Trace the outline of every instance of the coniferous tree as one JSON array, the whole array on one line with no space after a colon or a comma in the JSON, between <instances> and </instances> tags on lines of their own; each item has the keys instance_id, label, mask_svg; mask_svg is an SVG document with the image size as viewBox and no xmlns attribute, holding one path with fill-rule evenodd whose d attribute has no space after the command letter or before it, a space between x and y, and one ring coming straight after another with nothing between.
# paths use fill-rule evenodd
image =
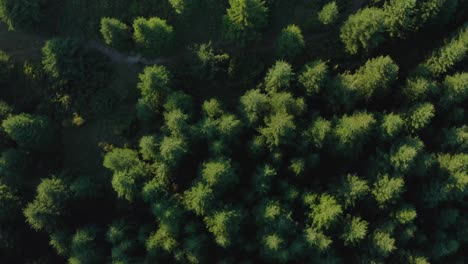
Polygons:
<instances>
[{"instance_id":1,"label":"coniferous tree","mask_svg":"<svg viewBox=\"0 0 468 264\"><path fill-rule=\"evenodd\" d=\"M363 50L365 51L372 50L383 42L384 38L383 34L386 29L384 22L385 18L385 14L383 10L374 7L362 9L355 14L351 15L342 27L340 36L346 47L346 51L353 55Z\"/></svg>"},{"instance_id":2,"label":"coniferous tree","mask_svg":"<svg viewBox=\"0 0 468 264\"><path fill-rule=\"evenodd\" d=\"M21 114L17 115L11 116L3 121L2 126L6 134L14 140L19 146L28 150L44 151L45 152L55 149L57 136L56 130L54 126L48 118L44 116L35 116L28 114Z\"/></svg>"},{"instance_id":3,"label":"coniferous tree","mask_svg":"<svg viewBox=\"0 0 468 264\"><path fill-rule=\"evenodd\" d=\"M305 42L302 33L301 29L296 25L289 25L282 30L277 40L277 53L279 58L286 59L293 59L301 53L305 46Z\"/></svg>"},{"instance_id":4,"label":"coniferous tree","mask_svg":"<svg viewBox=\"0 0 468 264\"><path fill-rule=\"evenodd\" d=\"M110 46L121 50L125 50L130 48L131 44L131 37L130 28L126 24L114 18L105 17L101 19L101 26L100 31L105 43Z\"/></svg>"},{"instance_id":5,"label":"coniferous tree","mask_svg":"<svg viewBox=\"0 0 468 264\"><path fill-rule=\"evenodd\" d=\"M260 31L267 23L267 13L268 9L265 5L265 2L261 0L229 0L229 8L227 9L227 13L223 18L224 36L226 40L242 46L253 40L257 39L260 35Z\"/></svg>"},{"instance_id":6,"label":"coniferous tree","mask_svg":"<svg viewBox=\"0 0 468 264\"><path fill-rule=\"evenodd\" d=\"M173 47L174 43L174 30L172 26L167 24L166 20L157 17L153 17L149 19L140 17L134 20L133 25L134 32L133 36L138 50L142 52L146 56L151 57L155 57L163 55L171 51Z\"/></svg>"},{"instance_id":7,"label":"coniferous tree","mask_svg":"<svg viewBox=\"0 0 468 264\"><path fill-rule=\"evenodd\" d=\"M332 1L323 6L323 7L319 13L318 14L318 19L322 24L326 25L330 25L335 23L338 17L339 13L338 6L335 1Z\"/></svg>"}]
</instances>

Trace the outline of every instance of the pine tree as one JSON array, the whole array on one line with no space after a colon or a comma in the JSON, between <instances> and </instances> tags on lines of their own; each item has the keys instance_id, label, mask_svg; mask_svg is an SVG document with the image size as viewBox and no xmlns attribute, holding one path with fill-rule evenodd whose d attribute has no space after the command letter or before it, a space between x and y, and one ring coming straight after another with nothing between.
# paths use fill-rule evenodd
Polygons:
<instances>
[{"instance_id":1,"label":"pine tree","mask_svg":"<svg viewBox=\"0 0 468 264\"><path fill-rule=\"evenodd\" d=\"M340 36L346 48L346 51L352 54L357 54L360 50L368 51L373 49L383 42L384 38L383 34L386 29L384 22L385 20L385 12L378 8L371 7L369 8L362 9L355 14L351 15L342 27Z\"/></svg>"},{"instance_id":2,"label":"pine tree","mask_svg":"<svg viewBox=\"0 0 468 264\"><path fill-rule=\"evenodd\" d=\"M265 2L261 0L229 0L229 7L226 11L228 12L223 18L224 34L224 38L228 41L236 44L242 46L253 40L257 39L260 35L260 31L267 23L267 14L268 8L265 6Z\"/></svg>"}]
</instances>

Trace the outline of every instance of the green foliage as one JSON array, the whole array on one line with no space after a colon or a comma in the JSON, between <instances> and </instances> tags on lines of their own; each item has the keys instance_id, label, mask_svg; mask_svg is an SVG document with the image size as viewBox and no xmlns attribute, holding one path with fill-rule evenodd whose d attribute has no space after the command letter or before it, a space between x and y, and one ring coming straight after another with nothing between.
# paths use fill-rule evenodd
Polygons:
<instances>
[{"instance_id":1,"label":"green foliage","mask_svg":"<svg viewBox=\"0 0 468 264\"><path fill-rule=\"evenodd\" d=\"M379 179L374 183L374 187L372 193L377 202L378 202L379 206L384 207L391 203L396 203L399 198L404 191L404 180L399 177L389 177L388 175L384 175L379 177Z\"/></svg>"},{"instance_id":2,"label":"green foliage","mask_svg":"<svg viewBox=\"0 0 468 264\"><path fill-rule=\"evenodd\" d=\"M54 150L57 137L57 133L51 121L45 116L35 116L28 114L20 114L9 117L3 121L2 126L6 134L16 142L21 147L30 150L42 151L46 152L52 150Z\"/></svg>"},{"instance_id":3,"label":"green foliage","mask_svg":"<svg viewBox=\"0 0 468 264\"><path fill-rule=\"evenodd\" d=\"M24 29L29 29L35 27L41 19L41 9L40 7L41 1L37 0L0 0L0 20L8 25L9 30Z\"/></svg>"},{"instance_id":4,"label":"green foliage","mask_svg":"<svg viewBox=\"0 0 468 264\"><path fill-rule=\"evenodd\" d=\"M305 230L305 239L307 244L311 247L318 250L319 252L326 251L331 246L332 242L333 242L331 238L327 236L322 232L315 229L311 227L310 227Z\"/></svg>"},{"instance_id":5,"label":"green foliage","mask_svg":"<svg viewBox=\"0 0 468 264\"><path fill-rule=\"evenodd\" d=\"M320 149L325 146L327 138L328 138L332 131L331 130L331 122L321 117L317 117L313 122L309 128L305 131L305 135L304 136L306 141L310 143L314 148Z\"/></svg>"},{"instance_id":6,"label":"green foliage","mask_svg":"<svg viewBox=\"0 0 468 264\"><path fill-rule=\"evenodd\" d=\"M342 236L343 241L344 240L345 245L355 245L365 238L367 234L368 224L365 220L363 220L359 217L349 217L348 216L346 225L344 228L344 232Z\"/></svg>"},{"instance_id":7,"label":"green foliage","mask_svg":"<svg viewBox=\"0 0 468 264\"><path fill-rule=\"evenodd\" d=\"M389 56L382 56L368 60L365 65L361 67L353 74L344 74L343 77L344 86L348 89L356 93L357 97L367 100L377 96L383 97L388 91L392 83L397 79L399 67L397 66Z\"/></svg>"},{"instance_id":8,"label":"green foliage","mask_svg":"<svg viewBox=\"0 0 468 264\"><path fill-rule=\"evenodd\" d=\"M120 149L116 148L104 156L103 166L113 172L112 185L118 196L129 201L133 201L139 192L139 183L145 175L145 171L143 163L139 160L137 152L129 149Z\"/></svg>"},{"instance_id":9,"label":"green foliage","mask_svg":"<svg viewBox=\"0 0 468 264\"><path fill-rule=\"evenodd\" d=\"M239 211L235 210L226 210L222 211L216 211L213 215L205 217L204 220L209 231L214 235L216 243L221 246L225 248L231 246L236 239L237 235L240 231L240 227L241 215Z\"/></svg>"},{"instance_id":10,"label":"green foliage","mask_svg":"<svg viewBox=\"0 0 468 264\"><path fill-rule=\"evenodd\" d=\"M381 125L381 132L383 137L391 139L391 138L395 138L401 134L404 130L405 123L401 116L399 114L389 113L384 116Z\"/></svg>"},{"instance_id":11,"label":"green foliage","mask_svg":"<svg viewBox=\"0 0 468 264\"><path fill-rule=\"evenodd\" d=\"M188 149L187 142L183 139L176 137L172 136L170 137L164 137L160 144L159 152L163 161L167 164L173 167L177 166L180 162L183 157L188 153Z\"/></svg>"},{"instance_id":12,"label":"green foliage","mask_svg":"<svg viewBox=\"0 0 468 264\"><path fill-rule=\"evenodd\" d=\"M265 5L265 2L261 0L229 0L229 8L225 11L228 13L223 17L224 37L227 41L242 46L258 38L260 34L260 30L267 25L267 13L268 9Z\"/></svg>"},{"instance_id":13,"label":"green foliage","mask_svg":"<svg viewBox=\"0 0 468 264\"><path fill-rule=\"evenodd\" d=\"M410 108L405 117L405 123L408 129L413 132L416 132L428 126L435 115L435 110L434 106L430 103L420 103Z\"/></svg>"},{"instance_id":14,"label":"green foliage","mask_svg":"<svg viewBox=\"0 0 468 264\"><path fill-rule=\"evenodd\" d=\"M290 87L290 84L293 79L294 75L291 65L284 61L277 61L269 70L265 78L265 90L270 93L277 92L281 91Z\"/></svg>"},{"instance_id":15,"label":"green foliage","mask_svg":"<svg viewBox=\"0 0 468 264\"><path fill-rule=\"evenodd\" d=\"M146 247L148 251L161 250L167 252L172 252L178 245L175 235L171 230L168 225L164 224L161 224L156 232L150 235L150 236L146 242Z\"/></svg>"},{"instance_id":16,"label":"green foliage","mask_svg":"<svg viewBox=\"0 0 468 264\"><path fill-rule=\"evenodd\" d=\"M370 8L365 8L350 16L341 29L341 33L340 37L346 48L346 51L351 54L357 54L360 50L369 51L375 48L383 42L384 38L383 34L386 30L384 22L385 20L385 14L383 10L372 7Z\"/></svg>"},{"instance_id":17,"label":"green foliage","mask_svg":"<svg viewBox=\"0 0 468 264\"><path fill-rule=\"evenodd\" d=\"M417 78L412 78L408 79L406 86L404 86L403 91L403 95L410 101L416 101L426 99L427 95L436 90L436 84L433 82L425 78L421 77L415 77Z\"/></svg>"},{"instance_id":18,"label":"green foliage","mask_svg":"<svg viewBox=\"0 0 468 264\"><path fill-rule=\"evenodd\" d=\"M94 226L91 226L78 229L73 236L71 242L71 252L69 260L68 260L70 264L76 264L87 263L91 264L96 263L100 263L102 259L97 242L98 229Z\"/></svg>"},{"instance_id":19,"label":"green foliage","mask_svg":"<svg viewBox=\"0 0 468 264\"><path fill-rule=\"evenodd\" d=\"M408 172L415 164L416 159L418 154L420 154L424 146L424 145L420 140L412 138L408 138L401 142L392 149L390 156L390 162L397 172L404 173Z\"/></svg>"},{"instance_id":20,"label":"green foliage","mask_svg":"<svg viewBox=\"0 0 468 264\"><path fill-rule=\"evenodd\" d=\"M334 197L328 194L322 194L315 204L315 206L311 206L311 213L309 213L309 217L312 221L313 226L318 229L327 229L331 227L331 225L337 221L339 216L343 213L342 207L338 203Z\"/></svg>"},{"instance_id":21,"label":"green foliage","mask_svg":"<svg viewBox=\"0 0 468 264\"><path fill-rule=\"evenodd\" d=\"M71 235L66 231L59 231L51 234L50 237L49 245L55 249L59 255L63 256L67 256L69 253L70 249L69 249L71 242Z\"/></svg>"},{"instance_id":22,"label":"green foliage","mask_svg":"<svg viewBox=\"0 0 468 264\"><path fill-rule=\"evenodd\" d=\"M416 21L416 13L418 12L416 0L391 0L384 3L385 18L384 22L391 36L397 35L398 36L402 36L405 31L411 30L415 30L417 26Z\"/></svg>"},{"instance_id":23,"label":"green foliage","mask_svg":"<svg viewBox=\"0 0 468 264\"><path fill-rule=\"evenodd\" d=\"M277 45L276 52L279 58L286 59L292 59L299 55L303 50L305 46L305 42L302 33L301 29L296 25L289 25L282 30L277 40L276 47Z\"/></svg>"},{"instance_id":24,"label":"green foliage","mask_svg":"<svg viewBox=\"0 0 468 264\"><path fill-rule=\"evenodd\" d=\"M122 50L126 50L130 48L131 44L131 34L129 26L125 24L117 19L113 18L103 17L101 20L101 26L100 31L105 43L110 46Z\"/></svg>"},{"instance_id":25,"label":"green foliage","mask_svg":"<svg viewBox=\"0 0 468 264\"><path fill-rule=\"evenodd\" d=\"M343 155L347 156L349 155L353 155L361 151L368 138L372 135L376 121L372 114L362 112L360 113L356 113L350 116L346 115L340 118L337 122L336 126L334 130L334 135L337 141L336 144L336 150Z\"/></svg>"},{"instance_id":26,"label":"green foliage","mask_svg":"<svg viewBox=\"0 0 468 264\"><path fill-rule=\"evenodd\" d=\"M197 45L193 48L193 64L191 65L192 75L198 79L205 80L211 80L218 76L222 76L221 73L227 73L227 68L230 57L228 53L223 53L217 54L212 46L214 45L210 42Z\"/></svg>"},{"instance_id":27,"label":"green foliage","mask_svg":"<svg viewBox=\"0 0 468 264\"><path fill-rule=\"evenodd\" d=\"M318 95L321 90L326 84L328 80L328 68L326 63L320 60L318 60L311 63L305 65L303 70L301 74L298 79L299 83L305 88L307 95Z\"/></svg>"},{"instance_id":28,"label":"green foliage","mask_svg":"<svg viewBox=\"0 0 468 264\"><path fill-rule=\"evenodd\" d=\"M466 25L461 29L456 36L455 36L443 46L439 49L434 52L420 67L419 71L429 76L438 76L448 71L456 65L465 59L468 54L468 26Z\"/></svg>"},{"instance_id":29,"label":"green foliage","mask_svg":"<svg viewBox=\"0 0 468 264\"><path fill-rule=\"evenodd\" d=\"M152 119L156 114L160 113L164 101L166 97L170 92L170 87L171 83L169 71L163 66L156 66L147 66L139 76L140 81L137 86L140 91L141 96L137 104L137 113L138 117L144 120L148 121Z\"/></svg>"},{"instance_id":30,"label":"green foliage","mask_svg":"<svg viewBox=\"0 0 468 264\"><path fill-rule=\"evenodd\" d=\"M5 81L9 78L13 71L14 66L12 60L8 54L1 50L0 51L0 83L4 82Z\"/></svg>"},{"instance_id":31,"label":"green foliage","mask_svg":"<svg viewBox=\"0 0 468 264\"><path fill-rule=\"evenodd\" d=\"M365 179L362 179L356 175L348 174L343 180L341 184L338 189L339 197L343 200L345 208L354 207L357 201L362 199L369 193L370 189Z\"/></svg>"},{"instance_id":32,"label":"green foliage","mask_svg":"<svg viewBox=\"0 0 468 264\"><path fill-rule=\"evenodd\" d=\"M249 90L240 98L241 108L243 114L249 125L254 125L261 121L263 116L268 112L269 106L269 100L268 96L264 94L258 89L252 89L254 90Z\"/></svg>"},{"instance_id":33,"label":"green foliage","mask_svg":"<svg viewBox=\"0 0 468 264\"><path fill-rule=\"evenodd\" d=\"M43 55L42 60L43 69L46 74L56 80L65 83L84 78L84 71L82 62L80 56L80 44L77 40L69 38L54 38L46 42L42 50Z\"/></svg>"},{"instance_id":34,"label":"green foliage","mask_svg":"<svg viewBox=\"0 0 468 264\"><path fill-rule=\"evenodd\" d=\"M140 138L139 145L139 151L142 156L143 160L155 160L157 156L158 152L159 143L157 138L155 136L149 135L151 136L144 136Z\"/></svg>"},{"instance_id":35,"label":"green foliage","mask_svg":"<svg viewBox=\"0 0 468 264\"><path fill-rule=\"evenodd\" d=\"M468 149L468 126L464 126L457 128L453 127L449 129L444 130L444 141L443 145L444 147L459 151L465 151L465 153Z\"/></svg>"},{"instance_id":36,"label":"green foliage","mask_svg":"<svg viewBox=\"0 0 468 264\"><path fill-rule=\"evenodd\" d=\"M227 188L233 188L237 182L237 177L235 173L229 160L216 160L214 161L205 162L202 166L201 174L202 178L207 185L212 188L216 190L224 190Z\"/></svg>"},{"instance_id":37,"label":"green foliage","mask_svg":"<svg viewBox=\"0 0 468 264\"><path fill-rule=\"evenodd\" d=\"M335 1L332 1L323 6L323 7L319 13L318 14L318 19L322 24L327 25L331 25L335 23L339 15L338 5L337 5Z\"/></svg>"},{"instance_id":38,"label":"green foliage","mask_svg":"<svg viewBox=\"0 0 468 264\"><path fill-rule=\"evenodd\" d=\"M391 237L388 233L381 230L376 230L373 234L372 240L374 248L378 254L384 257L388 256L391 253L396 249L395 243L395 239Z\"/></svg>"},{"instance_id":39,"label":"green foliage","mask_svg":"<svg viewBox=\"0 0 468 264\"><path fill-rule=\"evenodd\" d=\"M157 17L153 17L148 19L141 17L139 17L134 20L133 24L133 28L134 32L133 37L135 41L137 49L146 56L151 57L155 57L159 56L164 55L171 51L175 42L174 30L172 26L167 24L166 20Z\"/></svg>"},{"instance_id":40,"label":"green foliage","mask_svg":"<svg viewBox=\"0 0 468 264\"><path fill-rule=\"evenodd\" d=\"M205 215L211 211L213 206L214 198L213 190L206 184L198 183L192 187L184 193L184 202L187 208L194 211L198 215L202 216Z\"/></svg>"},{"instance_id":41,"label":"green foliage","mask_svg":"<svg viewBox=\"0 0 468 264\"><path fill-rule=\"evenodd\" d=\"M9 186L0 183L0 221L4 222L6 223L8 218L9 219L15 215L15 211L17 211L20 207L20 200L19 198Z\"/></svg>"},{"instance_id":42,"label":"green foliage","mask_svg":"<svg viewBox=\"0 0 468 264\"><path fill-rule=\"evenodd\" d=\"M459 73L454 75L446 77L443 83L444 93L441 102L443 106L447 106L455 104L460 104L468 98L468 73Z\"/></svg>"},{"instance_id":43,"label":"green foliage","mask_svg":"<svg viewBox=\"0 0 468 264\"><path fill-rule=\"evenodd\" d=\"M401 209L395 213L395 217L399 224L408 224L412 222L416 219L417 215L416 209L414 207L410 206L405 206L405 207Z\"/></svg>"},{"instance_id":44,"label":"green foliage","mask_svg":"<svg viewBox=\"0 0 468 264\"><path fill-rule=\"evenodd\" d=\"M69 197L69 191L68 187L64 181L57 178L50 178L46 179L43 179L37 188L37 194L33 202L29 203L24 210L24 214L27 222L33 229L38 230L45 229L50 230L56 227L59 217L66 214L65 206Z\"/></svg>"},{"instance_id":45,"label":"green foliage","mask_svg":"<svg viewBox=\"0 0 468 264\"><path fill-rule=\"evenodd\" d=\"M285 113L279 113L267 118L265 125L267 126L261 128L260 131L261 135L265 138L266 144L272 148L274 147L278 147L281 145L287 144L291 141L295 134L296 126L294 122L294 117Z\"/></svg>"}]
</instances>

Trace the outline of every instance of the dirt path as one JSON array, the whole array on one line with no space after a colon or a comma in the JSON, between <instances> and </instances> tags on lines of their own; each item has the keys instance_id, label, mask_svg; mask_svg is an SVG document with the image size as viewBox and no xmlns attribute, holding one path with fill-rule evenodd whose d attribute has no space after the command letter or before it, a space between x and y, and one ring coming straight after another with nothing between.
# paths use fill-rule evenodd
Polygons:
<instances>
[{"instance_id":1,"label":"dirt path","mask_svg":"<svg viewBox=\"0 0 468 264\"><path fill-rule=\"evenodd\" d=\"M114 49L109 47L102 43L96 40L90 40L86 45L87 48L96 50L100 52L110 58L112 62L119 63L134 64L138 64L138 63L146 65L163 64L167 63L173 60L173 58L165 58L163 57L155 59L151 59L145 58L140 55L127 55Z\"/></svg>"}]
</instances>

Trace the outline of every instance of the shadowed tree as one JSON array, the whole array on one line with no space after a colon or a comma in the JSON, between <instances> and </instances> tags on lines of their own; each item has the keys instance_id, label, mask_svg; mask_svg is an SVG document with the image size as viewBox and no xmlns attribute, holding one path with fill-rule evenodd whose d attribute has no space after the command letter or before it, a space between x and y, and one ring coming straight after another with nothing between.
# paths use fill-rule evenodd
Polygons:
<instances>
[{"instance_id":1,"label":"shadowed tree","mask_svg":"<svg viewBox=\"0 0 468 264\"><path fill-rule=\"evenodd\" d=\"M175 40L173 27L167 24L166 20L156 17L154 17L147 19L140 17L134 20L133 24L133 28L134 32L133 36L138 50L146 56L151 57L155 57L163 55L169 52L173 49L174 42Z\"/></svg>"},{"instance_id":2,"label":"shadowed tree","mask_svg":"<svg viewBox=\"0 0 468 264\"><path fill-rule=\"evenodd\" d=\"M120 50L128 50L131 46L131 42L132 38L129 26L118 20L114 18L105 17L101 19L101 26L100 31L105 43L110 46Z\"/></svg>"},{"instance_id":3,"label":"shadowed tree","mask_svg":"<svg viewBox=\"0 0 468 264\"><path fill-rule=\"evenodd\" d=\"M350 16L341 29L341 39L345 45L347 53L356 54L360 51L369 51L375 48L384 41L384 33L386 29L384 22L385 18L385 12L381 9L372 7L370 8L365 8Z\"/></svg>"},{"instance_id":4,"label":"shadowed tree","mask_svg":"<svg viewBox=\"0 0 468 264\"><path fill-rule=\"evenodd\" d=\"M293 59L301 53L305 47L305 42L302 33L301 29L296 25L289 25L282 30L277 40L276 47L276 52L279 58L288 60Z\"/></svg>"},{"instance_id":5,"label":"shadowed tree","mask_svg":"<svg viewBox=\"0 0 468 264\"><path fill-rule=\"evenodd\" d=\"M241 217L241 213L237 210L224 210L222 211L216 211L211 215L204 218L204 220L208 229L214 236L217 244L224 248L230 247L236 241L238 237L237 235L240 231Z\"/></svg>"},{"instance_id":6,"label":"shadowed tree","mask_svg":"<svg viewBox=\"0 0 468 264\"><path fill-rule=\"evenodd\" d=\"M29 203L25 208L24 213L26 220L33 229L38 230L44 229L49 231L56 228L60 217L66 214L65 207L68 201L69 195L69 188L63 180L56 178L50 178L46 179L43 179L37 188L37 194L33 202Z\"/></svg>"},{"instance_id":7,"label":"shadowed tree","mask_svg":"<svg viewBox=\"0 0 468 264\"><path fill-rule=\"evenodd\" d=\"M29 29L36 25L41 19L41 10L40 6L41 2L40 0L0 0L0 20L8 25L9 30L24 29Z\"/></svg>"},{"instance_id":8,"label":"shadowed tree","mask_svg":"<svg viewBox=\"0 0 468 264\"><path fill-rule=\"evenodd\" d=\"M267 25L267 8L264 1L260 0L229 0L229 8L227 9L227 13L223 18L224 34L224 38L228 41L236 44L242 46L253 40L257 39L259 37L261 29Z\"/></svg>"},{"instance_id":9,"label":"shadowed tree","mask_svg":"<svg viewBox=\"0 0 468 264\"><path fill-rule=\"evenodd\" d=\"M9 117L3 121L2 126L6 134L16 142L21 147L29 150L42 151L50 151L55 149L58 135L54 126L46 116L35 116L28 114L20 114Z\"/></svg>"}]
</instances>

